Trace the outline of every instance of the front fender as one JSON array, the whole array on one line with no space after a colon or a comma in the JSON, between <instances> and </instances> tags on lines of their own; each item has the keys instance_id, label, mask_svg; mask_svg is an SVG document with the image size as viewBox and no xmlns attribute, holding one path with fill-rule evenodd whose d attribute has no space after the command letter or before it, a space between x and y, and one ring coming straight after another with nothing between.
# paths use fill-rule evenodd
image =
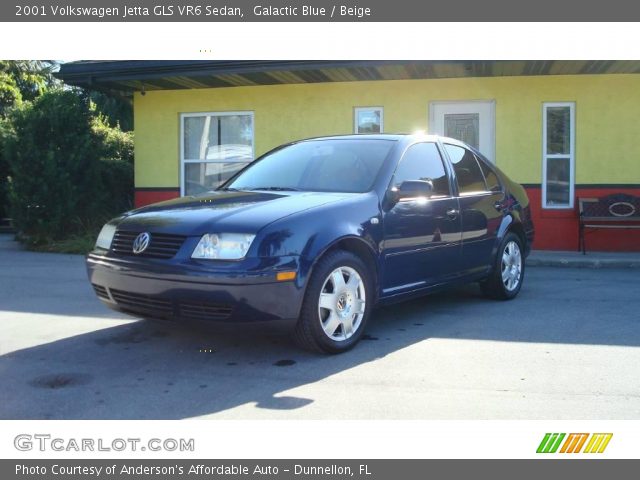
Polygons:
<instances>
[{"instance_id":1,"label":"front fender","mask_svg":"<svg viewBox=\"0 0 640 480\"><path fill-rule=\"evenodd\" d=\"M260 232L257 252L259 256L272 257L282 256L286 251L288 255L296 255L300 257L300 265L296 281L301 288L305 285L317 260L327 251L341 242L348 241L360 242L373 256L377 262L380 243L383 235L382 222L372 224L371 219L375 217L381 219L377 195L372 192L351 199L331 204L290 216L269 226L268 231Z\"/></svg>"},{"instance_id":2,"label":"front fender","mask_svg":"<svg viewBox=\"0 0 640 480\"><path fill-rule=\"evenodd\" d=\"M369 259L373 262L372 266L376 277L380 269L380 258L379 251L372 236L360 236L353 234L346 234L332 241L326 241L318 242L313 254L310 256L305 256L301 257L301 265L303 262L308 269L305 273L305 278L309 277L320 258L327 252L340 246L350 251L365 252L370 259L364 258L365 263L369 264ZM374 280L377 285L377 278Z\"/></svg>"}]
</instances>

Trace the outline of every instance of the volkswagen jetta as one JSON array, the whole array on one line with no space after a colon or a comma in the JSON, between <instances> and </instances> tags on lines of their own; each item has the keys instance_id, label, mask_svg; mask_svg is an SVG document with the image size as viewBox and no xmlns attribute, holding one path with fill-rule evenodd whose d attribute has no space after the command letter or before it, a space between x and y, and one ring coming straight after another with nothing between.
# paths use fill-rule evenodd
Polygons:
<instances>
[{"instance_id":1,"label":"volkswagen jetta","mask_svg":"<svg viewBox=\"0 0 640 480\"><path fill-rule=\"evenodd\" d=\"M98 297L109 307L143 318L232 323L238 330L251 323L284 324L304 348L336 354L352 347L362 336L375 305L404 299L457 283L478 282L486 296L499 299L514 299L524 282L525 262L534 234L527 193L475 149L454 139L432 136L390 135L353 135L309 139L281 146L263 155L216 190L143 207L121 215L105 225L87 259L88 275Z\"/></svg>"}]
</instances>

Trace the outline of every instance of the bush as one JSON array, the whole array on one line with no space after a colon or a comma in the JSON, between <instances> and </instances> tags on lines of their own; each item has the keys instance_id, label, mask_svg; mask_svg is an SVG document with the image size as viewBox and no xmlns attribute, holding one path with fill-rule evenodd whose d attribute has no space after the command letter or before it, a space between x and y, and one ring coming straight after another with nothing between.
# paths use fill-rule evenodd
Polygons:
<instances>
[{"instance_id":1,"label":"bush","mask_svg":"<svg viewBox=\"0 0 640 480\"><path fill-rule=\"evenodd\" d=\"M102 218L110 218L119 213L129 210L133 208L134 174L133 163L127 160L113 159L100 161L100 181L104 198L102 199L101 203L104 207L102 214Z\"/></svg>"},{"instance_id":2,"label":"bush","mask_svg":"<svg viewBox=\"0 0 640 480\"><path fill-rule=\"evenodd\" d=\"M132 165L114 156L126 151L118 135L110 133L90 106L87 98L72 90L50 90L22 108L12 112L13 135L6 144L12 179L10 187L11 214L19 235L33 245L39 245L86 233L99 227L105 220L130 206L133 187Z\"/></svg>"},{"instance_id":3,"label":"bush","mask_svg":"<svg viewBox=\"0 0 640 480\"><path fill-rule=\"evenodd\" d=\"M105 159L117 159L133 163L134 148L132 132L125 132L115 127L110 127L108 123L108 119L102 115L94 117L93 130L98 137L101 147L99 154L100 158Z\"/></svg>"},{"instance_id":4,"label":"bush","mask_svg":"<svg viewBox=\"0 0 640 480\"><path fill-rule=\"evenodd\" d=\"M8 180L9 182L9 167L4 146L12 133L11 131L10 124L0 117L0 218L6 217L9 213Z\"/></svg>"}]
</instances>

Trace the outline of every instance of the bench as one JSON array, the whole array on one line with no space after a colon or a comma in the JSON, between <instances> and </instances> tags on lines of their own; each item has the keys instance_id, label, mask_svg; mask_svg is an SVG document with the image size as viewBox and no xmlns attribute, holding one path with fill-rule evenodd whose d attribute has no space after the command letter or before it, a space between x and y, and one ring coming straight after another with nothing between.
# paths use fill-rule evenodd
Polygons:
<instances>
[{"instance_id":1,"label":"bench","mask_svg":"<svg viewBox=\"0 0 640 480\"><path fill-rule=\"evenodd\" d=\"M585 236L585 229L640 229L640 197L620 193L598 198L578 198L579 204L579 241L578 250L586 255Z\"/></svg>"}]
</instances>

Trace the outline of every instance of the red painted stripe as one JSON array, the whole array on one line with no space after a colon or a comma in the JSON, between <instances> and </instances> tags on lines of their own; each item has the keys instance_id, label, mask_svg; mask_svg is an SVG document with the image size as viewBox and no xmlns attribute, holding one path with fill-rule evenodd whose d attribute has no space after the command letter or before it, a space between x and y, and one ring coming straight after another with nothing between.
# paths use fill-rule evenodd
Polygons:
<instances>
[{"instance_id":1,"label":"red painted stripe","mask_svg":"<svg viewBox=\"0 0 640 480\"><path fill-rule=\"evenodd\" d=\"M532 215L536 231L533 248L543 250L578 250L578 203L576 198L575 209L559 210L542 209L541 189L537 186L528 186L526 190L530 200ZM587 251L640 251L640 229L611 230L601 229L589 229L585 235ZM640 188L627 187L621 188L612 187L604 188L582 186L576 189L576 197L599 197L617 193L623 193L640 196Z\"/></svg>"},{"instance_id":2,"label":"red painted stripe","mask_svg":"<svg viewBox=\"0 0 640 480\"><path fill-rule=\"evenodd\" d=\"M161 188L163 189L136 189L135 194L135 206L139 207L163 201L179 197L180 196L180 192L179 188L171 189Z\"/></svg>"}]
</instances>

